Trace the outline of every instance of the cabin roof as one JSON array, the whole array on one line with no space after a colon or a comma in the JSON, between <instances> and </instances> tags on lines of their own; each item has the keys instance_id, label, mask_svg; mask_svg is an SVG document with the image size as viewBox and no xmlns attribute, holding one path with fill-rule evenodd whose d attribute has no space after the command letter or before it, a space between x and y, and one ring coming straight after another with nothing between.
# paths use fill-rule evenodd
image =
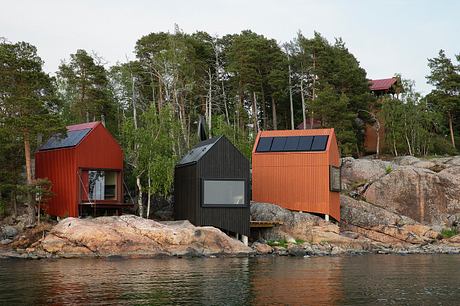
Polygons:
<instances>
[{"instance_id":1,"label":"cabin roof","mask_svg":"<svg viewBox=\"0 0 460 306\"><path fill-rule=\"evenodd\" d=\"M85 136L89 134L91 130L101 123L97 121L98 122L93 122L74 125L66 126L67 132L64 138L62 134L57 134L50 137L46 143L39 148L39 151L43 151L64 148L74 147L78 145L82 141Z\"/></svg>"},{"instance_id":2,"label":"cabin roof","mask_svg":"<svg viewBox=\"0 0 460 306\"><path fill-rule=\"evenodd\" d=\"M325 151L328 150L328 144L332 134L334 133L334 129L310 129L308 130L288 130L266 131L261 131L259 134L258 141L254 144L253 153L267 153L290 152L304 153Z\"/></svg>"},{"instance_id":3,"label":"cabin roof","mask_svg":"<svg viewBox=\"0 0 460 306\"><path fill-rule=\"evenodd\" d=\"M370 89L371 91L388 90L399 80L395 77L391 77L393 78L380 79L370 80Z\"/></svg>"},{"instance_id":4,"label":"cabin roof","mask_svg":"<svg viewBox=\"0 0 460 306\"><path fill-rule=\"evenodd\" d=\"M176 166L180 166L184 165L198 162L202 157L206 155L209 151L223 136L218 136L220 137L216 137L202 141L196 145L186 154L183 157Z\"/></svg>"}]
</instances>

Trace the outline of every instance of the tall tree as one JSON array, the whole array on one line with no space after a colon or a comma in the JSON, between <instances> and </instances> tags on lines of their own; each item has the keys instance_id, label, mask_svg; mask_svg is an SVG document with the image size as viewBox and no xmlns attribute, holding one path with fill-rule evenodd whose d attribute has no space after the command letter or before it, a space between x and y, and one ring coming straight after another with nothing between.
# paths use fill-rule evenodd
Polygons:
<instances>
[{"instance_id":1,"label":"tall tree","mask_svg":"<svg viewBox=\"0 0 460 306\"><path fill-rule=\"evenodd\" d=\"M18 139L22 139L24 154L27 186L33 187L33 178L31 164L31 152L34 146L34 139L40 134L49 135L58 131L62 131L62 125L58 114L59 106L52 80L42 69L43 62L39 56L35 47L25 42L19 42L14 44L3 41L0 45L0 128ZM28 192L27 204L30 224L35 224L35 205L32 193Z\"/></svg>"},{"instance_id":2,"label":"tall tree","mask_svg":"<svg viewBox=\"0 0 460 306\"><path fill-rule=\"evenodd\" d=\"M455 148L454 124L456 114L460 113L460 54L456 56L457 62L456 66L446 55L444 50L440 50L437 58L428 59L428 65L431 71L427 78L428 82L436 88L430 93L429 98L431 104L442 112L446 117L449 129L452 146Z\"/></svg>"},{"instance_id":3,"label":"tall tree","mask_svg":"<svg viewBox=\"0 0 460 306\"><path fill-rule=\"evenodd\" d=\"M115 132L116 124L116 105L114 101L108 77L108 73L98 58L89 54L84 50L79 49L75 54L71 54L69 62L63 62L60 66L57 75L59 90L61 97L65 104L64 113L64 117L68 123L78 123L99 120L105 120L109 129Z\"/></svg>"}]
</instances>

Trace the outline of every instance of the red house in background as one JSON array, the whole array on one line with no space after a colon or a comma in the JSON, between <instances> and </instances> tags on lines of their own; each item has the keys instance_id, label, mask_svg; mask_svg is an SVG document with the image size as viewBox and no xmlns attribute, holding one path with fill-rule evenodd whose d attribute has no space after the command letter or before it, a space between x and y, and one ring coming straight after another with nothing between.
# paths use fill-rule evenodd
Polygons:
<instances>
[{"instance_id":1,"label":"red house in background","mask_svg":"<svg viewBox=\"0 0 460 306\"><path fill-rule=\"evenodd\" d=\"M382 103L382 98L389 95L393 98L398 98L398 96L403 90L400 78L395 77L391 77L393 78L370 80L369 83L369 88L374 95L378 98L378 103ZM372 125L366 124L365 129L364 146L366 153L376 153L377 141L377 133L376 124ZM384 147L384 140L385 136L384 129L384 123L383 118L379 117L378 111L369 110L376 115L379 120L380 124L380 128L378 132L380 140L379 146L380 150Z\"/></svg>"},{"instance_id":2,"label":"red house in background","mask_svg":"<svg viewBox=\"0 0 460 306\"><path fill-rule=\"evenodd\" d=\"M75 217L88 213L96 213L96 209L112 209L118 211L127 204L123 204L123 187L122 183L123 167L123 153L119 144L101 122L93 122L68 126L66 137L53 136L35 153L35 178L48 178L52 183L52 191L54 195L48 202L45 209L49 215L64 217L70 216Z\"/></svg>"}]
</instances>

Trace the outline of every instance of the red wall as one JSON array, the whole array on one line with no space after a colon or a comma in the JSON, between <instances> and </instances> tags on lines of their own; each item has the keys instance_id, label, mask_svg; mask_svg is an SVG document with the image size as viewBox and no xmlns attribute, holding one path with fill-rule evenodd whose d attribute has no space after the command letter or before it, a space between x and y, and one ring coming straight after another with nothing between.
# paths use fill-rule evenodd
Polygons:
<instances>
[{"instance_id":1,"label":"red wall","mask_svg":"<svg viewBox=\"0 0 460 306\"><path fill-rule=\"evenodd\" d=\"M48 203L47 208L47 214L64 217L69 216L78 217L78 203L80 199L80 180L78 174L81 168L120 170L120 174L118 180L119 192L118 199L122 200L122 183L123 153L119 145L107 129L101 124L97 124L92 130L76 147L63 149L58 149L46 151L40 151L35 154L36 162L36 178L47 178L53 183L52 190L55 195Z\"/></svg>"},{"instance_id":2,"label":"red wall","mask_svg":"<svg viewBox=\"0 0 460 306\"><path fill-rule=\"evenodd\" d=\"M37 152L35 155L36 178L48 178L52 183L52 191L54 195L48 202L46 205L46 212L51 215L64 217L69 216L78 216L78 210L76 204L77 192L76 188L77 184L77 180L75 164L75 150L72 148L63 148L54 150Z\"/></svg>"}]
</instances>

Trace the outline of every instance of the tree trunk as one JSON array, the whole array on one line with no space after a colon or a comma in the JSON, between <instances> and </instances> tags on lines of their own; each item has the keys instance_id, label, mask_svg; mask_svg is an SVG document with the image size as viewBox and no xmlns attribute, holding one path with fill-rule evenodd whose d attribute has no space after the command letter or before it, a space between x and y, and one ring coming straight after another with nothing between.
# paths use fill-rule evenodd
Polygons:
<instances>
[{"instance_id":1,"label":"tree trunk","mask_svg":"<svg viewBox=\"0 0 460 306\"><path fill-rule=\"evenodd\" d=\"M276 105L274 97L272 95L272 109L273 125L273 129L276 130L277 130L277 120Z\"/></svg>"},{"instance_id":2,"label":"tree trunk","mask_svg":"<svg viewBox=\"0 0 460 306\"><path fill-rule=\"evenodd\" d=\"M147 208L147 218L148 220L150 215L151 199L151 179L150 170L148 173L148 191Z\"/></svg>"},{"instance_id":3,"label":"tree trunk","mask_svg":"<svg viewBox=\"0 0 460 306\"><path fill-rule=\"evenodd\" d=\"M294 119L293 100L292 94L291 75L291 68L289 56L288 54L288 71L289 75L288 82L289 89L290 103L290 107L291 125L291 129L293 130L295 129L294 124Z\"/></svg>"},{"instance_id":4,"label":"tree trunk","mask_svg":"<svg viewBox=\"0 0 460 306\"><path fill-rule=\"evenodd\" d=\"M210 69L208 69L209 80L208 99L209 106L208 107L208 122L209 138L212 138L212 75Z\"/></svg>"},{"instance_id":5,"label":"tree trunk","mask_svg":"<svg viewBox=\"0 0 460 306\"><path fill-rule=\"evenodd\" d=\"M450 133L452 146L455 148L456 147L455 144L454 132L453 129L452 116L450 112L448 112L448 116L449 126Z\"/></svg>"},{"instance_id":6,"label":"tree trunk","mask_svg":"<svg viewBox=\"0 0 460 306\"><path fill-rule=\"evenodd\" d=\"M138 188L138 200L139 216L142 217L143 217L143 199L142 201L143 195L141 182L141 178L140 175L138 176L136 176L136 184Z\"/></svg>"},{"instance_id":7,"label":"tree trunk","mask_svg":"<svg viewBox=\"0 0 460 306\"><path fill-rule=\"evenodd\" d=\"M259 130L258 123L258 117L257 113L258 109L257 105L256 94L257 93L253 92L253 118L254 130L256 134L257 134Z\"/></svg>"},{"instance_id":8,"label":"tree trunk","mask_svg":"<svg viewBox=\"0 0 460 306\"><path fill-rule=\"evenodd\" d=\"M32 186L32 172L31 167L30 144L30 134L27 128L24 132L24 149L26 165L26 174L28 188ZM36 223L35 204L32 192L30 189L27 192L27 200L28 226L32 226Z\"/></svg>"},{"instance_id":9,"label":"tree trunk","mask_svg":"<svg viewBox=\"0 0 460 306\"><path fill-rule=\"evenodd\" d=\"M302 79L300 85L301 89L300 94L301 92L302 109L303 125L303 129L306 129L306 115L305 102L303 86L303 81Z\"/></svg>"},{"instance_id":10,"label":"tree trunk","mask_svg":"<svg viewBox=\"0 0 460 306\"><path fill-rule=\"evenodd\" d=\"M230 125L230 121L229 116L227 103L226 98L224 82L222 79L221 83L222 81L222 93L224 105L225 112L227 124Z\"/></svg>"}]
</instances>

